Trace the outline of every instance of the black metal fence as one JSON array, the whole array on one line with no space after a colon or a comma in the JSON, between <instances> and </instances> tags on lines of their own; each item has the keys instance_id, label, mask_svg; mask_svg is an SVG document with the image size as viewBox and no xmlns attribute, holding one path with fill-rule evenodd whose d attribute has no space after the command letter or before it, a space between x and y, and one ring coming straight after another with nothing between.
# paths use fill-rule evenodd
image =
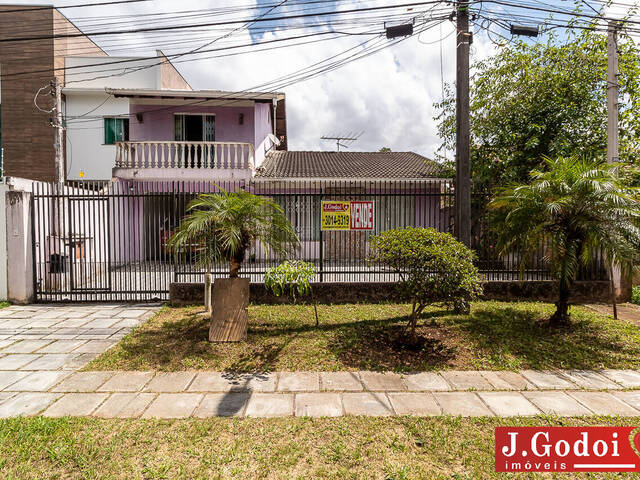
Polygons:
<instances>
[{"instance_id":1,"label":"black metal fence","mask_svg":"<svg viewBox=\"0 0 640 480\"><path fill-rule=\"evenodd\" d=\"M54 184L34 183L32 199L34 278L37 300L44 301L141 301L168 299L170 282L202 282L204 272L188 249L172 254L167 248L167 241L180 224L189 202L199 193L245 189L255 194L269 197L281 205L300 239L300 247L293 257L315 263L318 272L316 282L380 282L396 280L396 274L367 260L370 236L382 231L409 226L434 228L440 231L454 232L453 186L450 181L429 179L399 181L283 181L253 179L233 182L136 182L132 181L82 182L60 188ZM519 277L519 257L499 258L484 211L478 211L474 221L474 245L479 255L478 265L489 280L513 280ZM260 245L253 245L245 260L240 274L256 282L262 281L265 271L283 260L266 254ZM542 247L524 273L524 280L536 280L550 278ZM219 264L211 271L216 276L227 276L229 265ZM591 276L602 274L596 268ZM338 227L346 230L327 230Z\"/></svg>"}]
</instances>

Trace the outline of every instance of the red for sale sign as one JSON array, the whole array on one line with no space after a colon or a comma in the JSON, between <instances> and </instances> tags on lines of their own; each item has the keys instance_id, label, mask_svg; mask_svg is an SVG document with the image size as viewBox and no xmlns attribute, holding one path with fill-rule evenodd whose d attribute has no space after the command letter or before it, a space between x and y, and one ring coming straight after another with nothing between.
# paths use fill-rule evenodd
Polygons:
<instances>
[{"instance_id":1,"label":"red for sale sign","mask_svg":"<svg viewBox=\"0 0 640 480\"><path fill-rule=\"evenodd\" d=\"M373 201L351 201L351 215L350 230L373 230L374 226L374 205Z\"/></svg>"},{"instance_id":2,"label":"red for sale sign","mask_svg":"<svg viewBox=\"0 0 640 480\"><path fill-rule=\"evenodd\" d=\"M640 440L638 427L496 427L495 432L495 472L640 472Z\"/></svg>"}]
</instances>

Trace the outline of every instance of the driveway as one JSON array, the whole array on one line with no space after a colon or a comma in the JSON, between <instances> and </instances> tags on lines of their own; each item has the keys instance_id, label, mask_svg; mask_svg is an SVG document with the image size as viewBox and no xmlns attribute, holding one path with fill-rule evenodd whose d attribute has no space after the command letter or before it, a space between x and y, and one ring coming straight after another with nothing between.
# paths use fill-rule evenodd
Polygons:
<instances>
[{"instance_id":1,"label":"driveway","mask_svg":"<svg viewBox=\"0 0 640 480\"><path fill-rule=\"evenodd\" d=\"M139 304L130 305L116 304L76 304L72 305L43 305L11 306L0 310L0 403L7 401L16 394L4 390L11 385L16 390L33 393L20 394L29 396L22 401L19 414L28 414L56 399L47 390L115 344L137 325L151 316L159 309L159 305Z\"/></svg>"}]
</instances>

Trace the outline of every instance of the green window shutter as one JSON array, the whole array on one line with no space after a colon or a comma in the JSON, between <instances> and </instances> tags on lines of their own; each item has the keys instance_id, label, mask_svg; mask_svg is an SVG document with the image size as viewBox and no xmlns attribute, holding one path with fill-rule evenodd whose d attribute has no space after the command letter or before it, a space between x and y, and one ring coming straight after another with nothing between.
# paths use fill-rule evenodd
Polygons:
<instances>
[{"instance_id":1,"label":"green window shutter","mask_svg":"<svg viewBox=\"0 0 640 480\"><path fill-rule=\"evenodd\" d=\"M116 139L116 123L114 118L104 118L104 143L108 145L115 143Z\"/></svg>"}]
</instances>

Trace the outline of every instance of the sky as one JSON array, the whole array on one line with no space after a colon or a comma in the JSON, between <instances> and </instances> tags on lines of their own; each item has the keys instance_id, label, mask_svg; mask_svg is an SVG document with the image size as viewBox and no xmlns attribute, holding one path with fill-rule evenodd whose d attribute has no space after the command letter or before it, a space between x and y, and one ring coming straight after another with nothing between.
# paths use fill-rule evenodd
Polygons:
<instances>
[{"instance_id":1,"label":"sky","mask_svg":"<svg viewBox=\"0 0 640 480\"><path fill-rule=\"evenodd\" d=\"M294 19L286 22L234 25L223 30L212 28L195 32L191 30L130 35L125 38L96 37L97 42L115 56L152 55L159 43L166 53L183 52L217 39L209 48L234 44L254 44L321 31L331 38L327 32L374 32L374 35L343 35L338 38L257 53L215 58L203 54L176 58L175 65L195 89L247 90L300 70L342 52L355 53L364 51L358 45L368 40L382 49L378 52L320 76L285 86L275 81L275 87L286 94L289 149L294 150L336 150L335 142L321 140L322 136L359 135L358 140L348 143L350 151L378 151L382 146L397 151L412 151L433 158L441 143L437 133L436 104L442 100L444 83L452 83L455 78L455 28L449 19L427 24L429 17L441 17L452 11L451 5L437 5L393 10L403 22L412 17L416 30L432 26L428 30L393 45L379 34L384 30L384 12L374 12L368 25L330 25L311 27L317 18ZM153 0L136 4L66 9L61 10L84 30L91 30L118 21L130 23L113 25L112 29L131 28L144 22L132 23L132 18L150 13L208 9L249 5L256 0ZM492 55L503 41L497 33L510 37L507 32L494 24L491 39L482 28L482 19L477 19L471 51L472 62ZM259 9L249 14L245 11L223 18L248 19L261 15L291 15L299 13L301 7L290 0L270 10L263 6L277 4L279 0L257 0ZM411 0L344 0L340 2L325 2L318 9L345 9L405 3ZM184 20L178 19L174 23L218 21L223 17L193 17ZM565 9L574 6L570 1L539 1L543 4ZM77 0L55 2L56 6L89 2ZM490 10L508 12L510 8L492 5ZM23 1L11 3L43 4L39 2ZM135 16L116 20L116 15ZM453 152L440 152L451 158ZM395 19L389 15L390 25Z\"/></svg>"}]
</instances>

